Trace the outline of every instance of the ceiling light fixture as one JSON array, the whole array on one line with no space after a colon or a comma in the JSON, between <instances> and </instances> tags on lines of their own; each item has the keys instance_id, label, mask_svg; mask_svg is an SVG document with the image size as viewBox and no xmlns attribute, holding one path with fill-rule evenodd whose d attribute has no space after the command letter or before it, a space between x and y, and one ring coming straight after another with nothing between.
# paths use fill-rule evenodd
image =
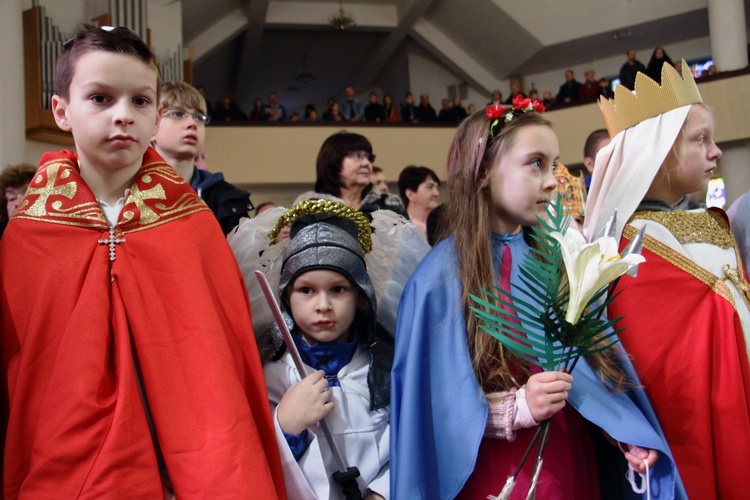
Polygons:
<instances>
[{"instance_id":1,"label":"ceiling light fixture","mask_svg":"<svg viewBox=\"0 0 750 500\"><path fill-rule=\"evenodd\" d=\"M340 8L338 12L331 15L328 21L332 28L338 31L344 31L353 27L356 25L354 17L348 13L343 10L343 4L342 0L340 0Z\"/></svg>"},{"instance_id":2,"label":"ceiling light fixture","mask_svg":"<svg viewBox=\"0 0 750 500\"><path fill-rule=\"evenodd\" d=\"M301 71L296 75L295 79L300 82L304 84L310 83L311 81L315 80L316 76L307 68L307 58L306 54L303 54L303 62Z\"/></svg>"}]
</instances>

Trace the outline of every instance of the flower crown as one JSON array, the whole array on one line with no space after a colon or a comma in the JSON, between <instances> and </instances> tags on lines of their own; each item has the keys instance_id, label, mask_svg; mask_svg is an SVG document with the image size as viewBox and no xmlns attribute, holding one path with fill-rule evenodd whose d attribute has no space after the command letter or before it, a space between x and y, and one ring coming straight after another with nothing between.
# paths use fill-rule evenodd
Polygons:
<instances>
[{"instance_id":1,"label":"flower crown","mask_svg":"<svg viewBox=\"0 0 750 500\"><path fill-rule=\"evenodd\" d=\"M487 117L491 120L490 125L490 137L494 137L497 131L499 123L501 128L506 123L512 120L514 116L520 115L530 111L534 111L538 113L544 112L545 108L541 100L532 100L519 93L513 98L511 107L498 104L488 106L485 110ZM500 117L505 117L501 124Z\"/></svg>"}]
</instances>

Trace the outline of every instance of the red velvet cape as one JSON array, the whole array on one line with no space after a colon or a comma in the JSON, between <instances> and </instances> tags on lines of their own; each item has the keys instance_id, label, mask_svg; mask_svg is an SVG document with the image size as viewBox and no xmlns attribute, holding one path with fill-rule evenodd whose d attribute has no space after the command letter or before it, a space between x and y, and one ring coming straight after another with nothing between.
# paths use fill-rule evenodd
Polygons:
<instances>
[{"instance_id":1,"label":"red velvet cape","mask_svg":"<svg viewBox=\"0 0 750 500\"><path fill-rule=\"evenodd\" d=\"M162 487L154 449L136 379L133 357L137 356L158 439L177 498L283 498L284 483L244 284L232 253L211 211L182 179L152 149L148 149L115 229L115 260L110 262L110 248L99 241L109 238L107 223L94 196L79 174L76 156L70 152L46 154L23 202L9 224L0 246L0 309L3 366L7 384L5 421L4 492L6 497L51 498L161 498Z\"/></svg>"},{"instance_id":2,"label":"red velvet cape","mask_svg":"<svg viewBox=\"0 0 750 500\"><path fill-rule=\"evenodd\" d=\"M661 424L689 497L701 500L747 498L750 466L750 371L748 367L748 352L737 313L722 290L723 280L706 283L711 278L704 273L699 280L697 266L659 242L647 236L643 252L646 262L640 265L636 279L623 275L615 292L620 294L609 307L609 317L625 316L618 326L626 329L619 337L633 363ZM622 238L621 249L627 244L627 238ZM747 307L741 303L736 307Z\"/></svg>"}]
</instances>

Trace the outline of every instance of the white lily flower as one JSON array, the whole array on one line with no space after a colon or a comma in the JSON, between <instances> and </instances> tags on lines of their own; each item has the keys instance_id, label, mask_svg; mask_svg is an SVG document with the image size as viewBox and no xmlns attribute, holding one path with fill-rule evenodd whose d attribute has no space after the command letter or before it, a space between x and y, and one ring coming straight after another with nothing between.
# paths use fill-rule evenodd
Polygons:
<instances>
[{"instance_id":1,"label":"white lily flower","mask_svg":"<svg viewBox=\"0 0 750 500\"><path fill-rule=\"evenodd\" d=\"M549 235L559 242L564 263L569 283L570 293L566 319L570 324L576 324L588 303L597 292L633 267L645 261L643 256L632 253L623 257L618 253L618 244L614 237L604 236L588 244L582 234L574 230L567 230L564 235L559 232L553 232Z\"/></svg>"}]
</instances>

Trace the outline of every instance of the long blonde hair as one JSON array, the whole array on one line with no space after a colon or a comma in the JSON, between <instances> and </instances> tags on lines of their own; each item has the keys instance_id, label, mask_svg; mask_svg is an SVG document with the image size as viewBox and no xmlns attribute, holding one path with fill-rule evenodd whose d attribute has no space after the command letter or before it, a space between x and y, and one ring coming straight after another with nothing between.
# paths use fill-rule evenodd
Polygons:
<instances>
[{"instance_id":1,"label":"long blonde hair","mask_svg":"<svg viewBox=\"0 0 750 500\"><path fill-rule=\"evenodd\" d=\"M458 272L462 287L461 303L465 318L466 335L475 375L485 393L519 387L530 374L528 365L503 347L497 340L480 330L475 316L468 308L472 303L469 295L481 295L482 290L490 288L498 282L493 264L489 210L490 200L489 188L484 187L491 169L499 157L512 147L520 129L532 125L551 127L551 123L537 112L528 112L514 117L510 122L499 124L493 137L489 136L490 120L482 110L467 117L458 128L451 146L448 163L448 177L446 185L446 199L450 200L445 209L441 238L452 236L458 259ZM601 375L618 387L624 382L624 376L608 353L587 357L592 367L600 371Z\"/></svg>"}]
</instances>

